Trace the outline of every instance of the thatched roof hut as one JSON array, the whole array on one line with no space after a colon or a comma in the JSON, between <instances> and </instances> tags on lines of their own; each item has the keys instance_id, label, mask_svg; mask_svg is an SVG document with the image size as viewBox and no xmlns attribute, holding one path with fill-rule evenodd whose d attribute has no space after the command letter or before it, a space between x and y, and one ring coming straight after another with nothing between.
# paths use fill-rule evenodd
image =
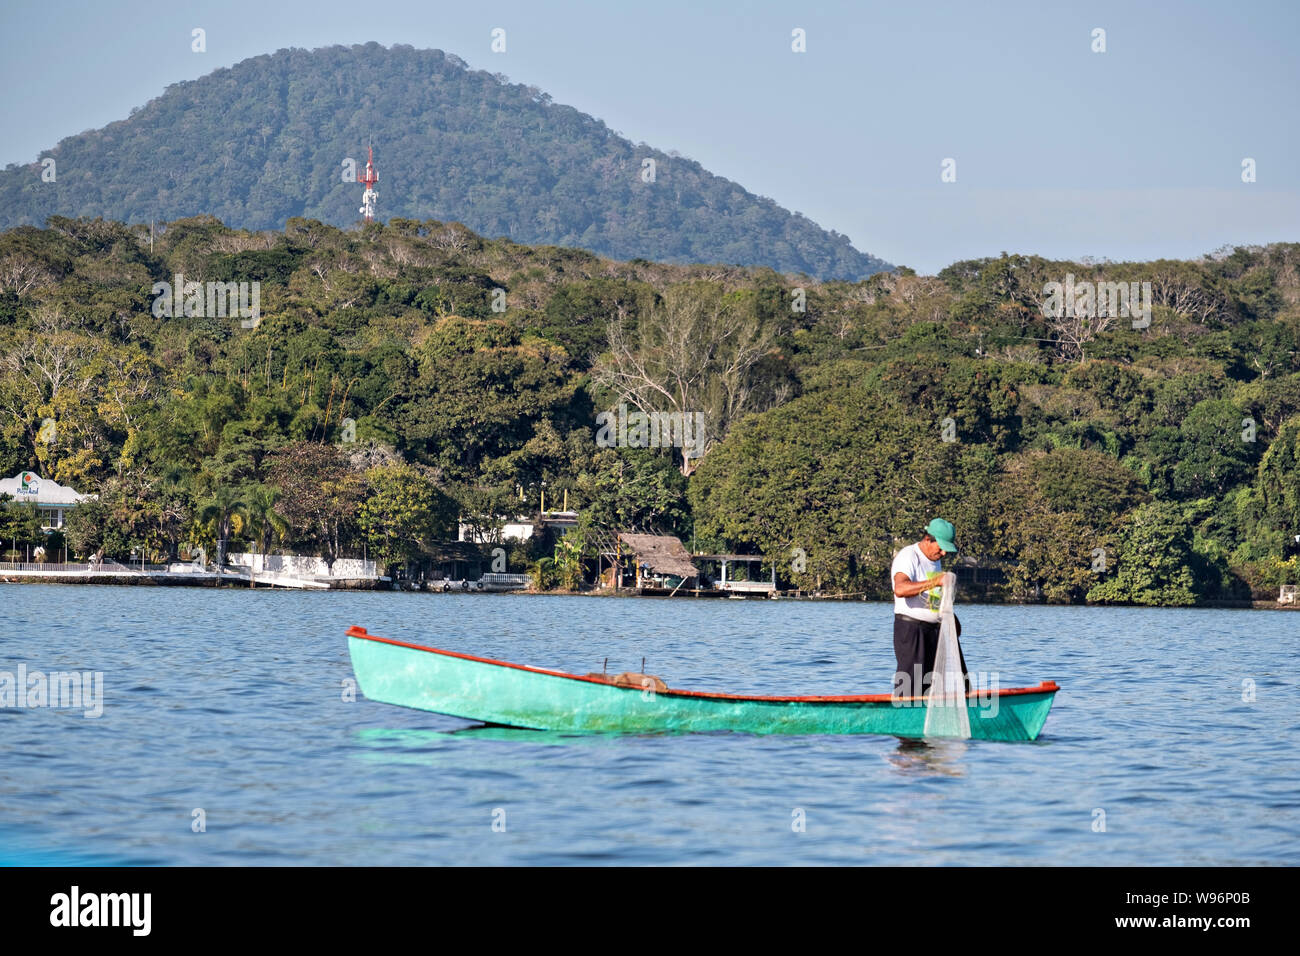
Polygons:
<instances>
[{"instance_id":1,"label":"thatched roof hut","mask_svg":"<svg viewBox=\"0 0 1300 956\"><path fill-rule=\"evenodd\" d=\"M620 533L619 542L632 552L638 569L644 564L651 573L687 579L697 577L698 571L682 542L676 536Z\"/></svg>"}]
</instances>

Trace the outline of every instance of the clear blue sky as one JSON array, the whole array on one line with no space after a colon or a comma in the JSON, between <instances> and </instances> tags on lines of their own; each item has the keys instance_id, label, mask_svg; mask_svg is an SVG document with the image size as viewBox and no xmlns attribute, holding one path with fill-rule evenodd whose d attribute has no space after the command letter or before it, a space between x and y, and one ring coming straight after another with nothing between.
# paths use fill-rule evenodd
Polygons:
<instances>
[{"instance_id":1,"label":"clear blue sky","mask_svg":"<svg viewBox=\"0 0 1300 956\"><path fill-rule=\"evenodd\" d=\"M717 173L849 236L857 248L930 273L957 259L1011 252L1120 259L1195 256L1223 245L1300 239L1300 2L1289 0L1078 2L807 2L800 0L605 2L476 2L293 0L165 3L154 0L6 2L0 17L0 77L7 94L0 106L0 164L30 162L63 137L122 118L169 85L275 49L375 41L444 49L479 67L534 86L602 120L631 139L685 154ZM957 161L957 182L940 183L940 163L949 156ZM1240 181L1244 157L1257 160L1257 183ZM507 52L491 53L491 30L506 29ZM807 53L791 53L791 30L806 30ZM191 52L192 28L206 29L207 52ZM1107 52L1092 53L1092 30L1105 29Z\"/></svg>"}]
</instances>

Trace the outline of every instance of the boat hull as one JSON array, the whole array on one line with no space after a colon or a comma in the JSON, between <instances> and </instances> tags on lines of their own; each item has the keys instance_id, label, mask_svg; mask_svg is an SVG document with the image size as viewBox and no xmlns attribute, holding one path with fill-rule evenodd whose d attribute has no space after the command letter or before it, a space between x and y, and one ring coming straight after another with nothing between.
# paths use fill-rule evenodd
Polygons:
<instances>
[{"instance_id":1,"label":"boat hull","mask_svg":"<svg viewBox=\"0 0 1300 956\"><path fill-rule=\"evenodd\" d=\"M497 725L563 732L673 733L730 731L761 734L884 734L924 738L926 707L923 698L896 700L887 695L767 697L619 686L603 680L464 655L383 638L354 626L348 633L353 669L363 694L373 700ZM1035 740L1045 721L1058 686L1046 682L1039 687L1003 690L966 698L972 738L994 740Z\"/></svg>"}]
</instances>

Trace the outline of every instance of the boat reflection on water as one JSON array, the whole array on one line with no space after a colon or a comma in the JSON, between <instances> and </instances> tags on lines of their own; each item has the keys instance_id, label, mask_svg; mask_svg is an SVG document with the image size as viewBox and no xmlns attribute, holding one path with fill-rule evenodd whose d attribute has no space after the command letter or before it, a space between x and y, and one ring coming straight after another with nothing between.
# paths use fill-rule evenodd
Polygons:
<instances>
[{"instance_id":1,"label":"boat reflection on water","mask_svg":"<svg viewBox=\"0 0 1300 956\"><path fill-rule=\"evenodd\" d=\"M366 747L381 750L438 749L453 741L496 741L540 745L572 745L610 743L621 740L673 737L722 737L757 736L728 731L701 733L667 731L638 733L549 731L489 724L476 723L439 729L368 728L357 732L357 741ZM951 774L961 774L961 768L950 766L967 752L971 740L949 738L912 738L895 736L899 746L885 758L898 769L908 771L930 769ZM861 735L863 739L880 738L875 735ZM791 735L792 740L801 735Z\"/></svg>"},{"instance_id":2,"label":"boat reflection on water","mask_svg":"<svg viewBox=\"0 0 1300 956\"><path fill-rule=\"evenodd\" d=\"M356 742L364 748L377 753L416 755L421 752L427 754L455 747L458 743L470 741L492 741L521 743L531 745L587 745L604 743L633 736L660 736L647 734L635 735L608 733L579 733L548 731L476 723L439 729L416 728L369 728L357 731Z\"/></svg>"},{"instance_id":3,"label":"boat reflection on water","mask_svg":"<svg viewBox=\"0 0 1300 956\"><path fill-rule=\"evenodd\" d=\"M470 726L444 731L445 735L466 739L506 741L545 745L564 744L572 745L610 740L616 738L659 736L664 734L639 734L587 732L565 732L540 730L489 724L475 724Z\"/></svg>"},{"instance_id":4,"label":"boat reflection on water","mask_svg":"<svg viewBox=\"0 0 1300 956\"><path fill-rule=\"evenodd\" d=\"M901 773L910 776L940 776L959 777L965 774L964 757L971 745L967 739L947 739L941 738L929 739L898 737L899 744L895 750L885 754L885 760Z\"/></svg>"}]
</instances>

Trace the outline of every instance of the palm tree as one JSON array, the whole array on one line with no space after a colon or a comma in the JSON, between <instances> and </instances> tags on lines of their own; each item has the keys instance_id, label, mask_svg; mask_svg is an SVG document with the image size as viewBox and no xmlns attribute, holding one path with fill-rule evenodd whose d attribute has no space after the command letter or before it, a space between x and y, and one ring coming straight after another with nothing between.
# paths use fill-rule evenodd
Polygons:
<instances>
[{"instance_id":1,"label":"palm tree","mask_svg":"<svg viewBox=\"0 0 1300 956\"><path fill-rule=\"evenodd\" d=\"M250 530L261 554L268 554L273 541L283 541L290 528L289 522L275 509L283 496L279 488L258 484L247 488L244 497L244 513L249 523Z\"/></svg>"},{"instance_id":2,"label":"palm tree","mask_svg":"<svg viewBox=\"0 0 1300 956\"><path fill-rule=\"evenodd\" d=\"M214 524L217 547L217 556L216 567L219 575L224 564L227 543L232 533L234 516L244 514L246 506L241 494L240 490L228 485L217 485L210 497L200 502L198 517L200 522Z\"/></svg>"}]
</instances>

